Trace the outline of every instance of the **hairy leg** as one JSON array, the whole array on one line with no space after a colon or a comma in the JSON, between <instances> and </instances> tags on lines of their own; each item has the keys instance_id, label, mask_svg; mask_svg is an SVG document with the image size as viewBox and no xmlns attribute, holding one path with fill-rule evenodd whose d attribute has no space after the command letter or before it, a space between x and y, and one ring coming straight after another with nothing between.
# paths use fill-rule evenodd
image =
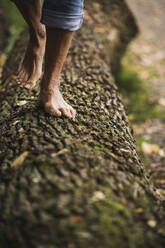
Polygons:
<instances>
[{"instance_id":1,"label":"hairy leg","mask_svg":"<svg viewBox=\"0 0 165 248\"><path fill-rule=\"evenodd\" d=\"M42 71L42 64L45 48L46 34L44 25L40 23L41 15L41 0L33 0L33 1L22 3L16 2L16 5L19 10L27 23L29 28L29 40L25 55L23 60L19 67L18 72L17 81L20 86L28 89L32 89L36 84L37 80L40 78Z\"/></svg>"},{"instance_id":2,"label":"hairy leg","mask_svg":"<svg viewBox=\"0 0 165 248\"><path fill-rule=\"evenodd\" d=\"M60 91L60 76L62 69L64 63L70 46L73 35L73 32L60 29L46 27L47 39L45 57L45 68L43 77L41 83L41 89L39 99L40 106L44 107L45 111L46 111L52 115L59 116L63 115L69 118L75 118L76 112L68 103L66 103Z\"/></svg>"}]
</instances>

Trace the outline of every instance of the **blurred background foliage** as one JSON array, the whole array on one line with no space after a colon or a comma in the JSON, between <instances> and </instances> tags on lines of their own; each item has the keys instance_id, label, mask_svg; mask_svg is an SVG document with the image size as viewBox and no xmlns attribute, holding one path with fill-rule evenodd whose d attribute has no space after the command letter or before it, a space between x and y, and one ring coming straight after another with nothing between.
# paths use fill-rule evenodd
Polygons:
<instances>
[{"instance_id":1,"label":"blurred background foliage","mask_svg":"<svg viewBox=\"0 0 165 248\"><path fill-rule=\"evenodd\" d=\"M129 119L132 124L136 123L139 124L143 122L157 118L164 118L165 116L164 111L159 107L157 99L153 98L152 97L152 93L148 82L140 77L140 74L132 68L128 58L127 54L126 54L123 60L122 67L120 71L116 76L116 82L123 97L123 100L127 108L128 114Z\"/></svg>"},{"instance_id":2,"label":"blurred background foliage","mask_svg":"<svg viewBox=\"0 0 165 248\"><path fill-rule=\"evenodd\" d=\"M15 4L8 0L1 0L4 7L9 20L10 28L9 33L10 31L10 37L8 41L8 43L5 50L5 53L8 54L11 50L14 44L14 43L18 37L20 33L24 28L26 24L20 13L16 7Z\"/></svg>"}]
</instances>

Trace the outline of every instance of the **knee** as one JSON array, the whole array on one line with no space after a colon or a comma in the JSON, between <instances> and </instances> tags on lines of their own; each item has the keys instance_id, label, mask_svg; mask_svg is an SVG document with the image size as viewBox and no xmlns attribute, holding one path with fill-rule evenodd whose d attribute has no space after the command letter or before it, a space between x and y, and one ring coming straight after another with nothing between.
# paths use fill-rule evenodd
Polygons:
<instances>
[{"instance_id":1,"label":"knee","mask_svg":"<svg viewBox=\"0 0 165 248\"><path fill-rule=\"evenodd\" d=\"M44 25L42 23L37 29L36 31L38 36L42 39L45 39L46 37L46 30Z\"/></svg>"}]
</instances>

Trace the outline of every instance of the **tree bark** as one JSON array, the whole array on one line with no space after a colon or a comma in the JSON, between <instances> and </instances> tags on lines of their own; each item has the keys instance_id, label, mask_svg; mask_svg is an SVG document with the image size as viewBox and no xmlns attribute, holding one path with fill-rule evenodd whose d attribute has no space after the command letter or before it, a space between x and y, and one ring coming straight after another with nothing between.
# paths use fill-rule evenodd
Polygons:
<instances>
[{"instance_id":1,"label":"tree bark","mask_svg":"<svg viewBox=\"0 0 165 248\"><path fill-rule=\"evenodd\" d=\"M62 74L61 88L66 100L79 112L75 121L50 116L37 107L37 96L39 91L38 87L29 92L18 87L13 75L4 86L0 96L0 107L1 111L0 120L1 127L0 134L0 162L0 247L50 247L74 248L95 247L114 248L119 247L123 248L134 247L164 247L165 237L163 203L155 193L136 151L135 141L132 134L121 98L111 72L112 67L103 60L104 40L99 38L91 21L91 4L87 9L89 15L81 30L76 34ZM4 77L15 70L23 53L27 37L25 31L15 45L4 67ZM123 10L117 0L116 6L120 15L116 16L116 22L121 22L127 32L132 34L131 25L124 23L122 18ZM127 39L124 44L120 43L122 47L116 48L116 57L128 43ZM118 30L121 37L124 31L119 25ZM110 25L114 26L113 22L109 19ZM100 13L107 15L105 11ZM116 46L111 44L111 48Z\"/></svg>"},{"instance_id":2,"label":"tree bark","mask_svg":"<svg viewBox=\"0 0 165 248\"><path fill-rule=\"evenodd\" d=\"M88 3L87 8L88 6L88 11L98 27L100 26L104 28L106 32L100 33L103 35L98 34L97 39L101 40L104 45L102 51L102 57L104 54L104 60L110 64L112 74L116 74L120 69L120 65L121 59L127 48L127 47L132 39L135 38L138 32L138 28L135 20L125 0L93 0Z\"/></svg>"}]
</instances>

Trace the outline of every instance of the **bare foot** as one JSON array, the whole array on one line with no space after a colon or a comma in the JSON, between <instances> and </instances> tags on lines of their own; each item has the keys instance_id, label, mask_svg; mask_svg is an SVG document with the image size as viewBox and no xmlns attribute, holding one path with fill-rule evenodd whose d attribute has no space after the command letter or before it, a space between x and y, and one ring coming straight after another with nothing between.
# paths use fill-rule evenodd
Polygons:
<instances>
[{"instance_id":1,"label":"bare foot","mask_svg":"<svg viewBox=\"0 0 165 248\"><path fill-rule=\"evenodd\" d=\"M34 87L35 87L36 83L40 77L42 73L42 64L45 48L45 43L46 39L45 34L45 30L43 26L42 29L38 34L33 34L30 38L27 49L25 53L24 59L23 59L22 63L21 63L18 71L17 82L22 88L31 89Z\"/></svg>"},{"instance_id":2,"label":"bare foot","mask_svg":"<svg viewBox=\"0 0 165 248\"><path fill-rule=\"evenodd\" d=\"M76 111L68 104L66 102L63 98L58 86L57 86L53 88L55 89L41 89L41 91L39 97L39 105L45 109L45 111L52 115L59 117L63 115L64 116L71 119L75 119L76 113Z\"/></svg>"}]
</instances>

